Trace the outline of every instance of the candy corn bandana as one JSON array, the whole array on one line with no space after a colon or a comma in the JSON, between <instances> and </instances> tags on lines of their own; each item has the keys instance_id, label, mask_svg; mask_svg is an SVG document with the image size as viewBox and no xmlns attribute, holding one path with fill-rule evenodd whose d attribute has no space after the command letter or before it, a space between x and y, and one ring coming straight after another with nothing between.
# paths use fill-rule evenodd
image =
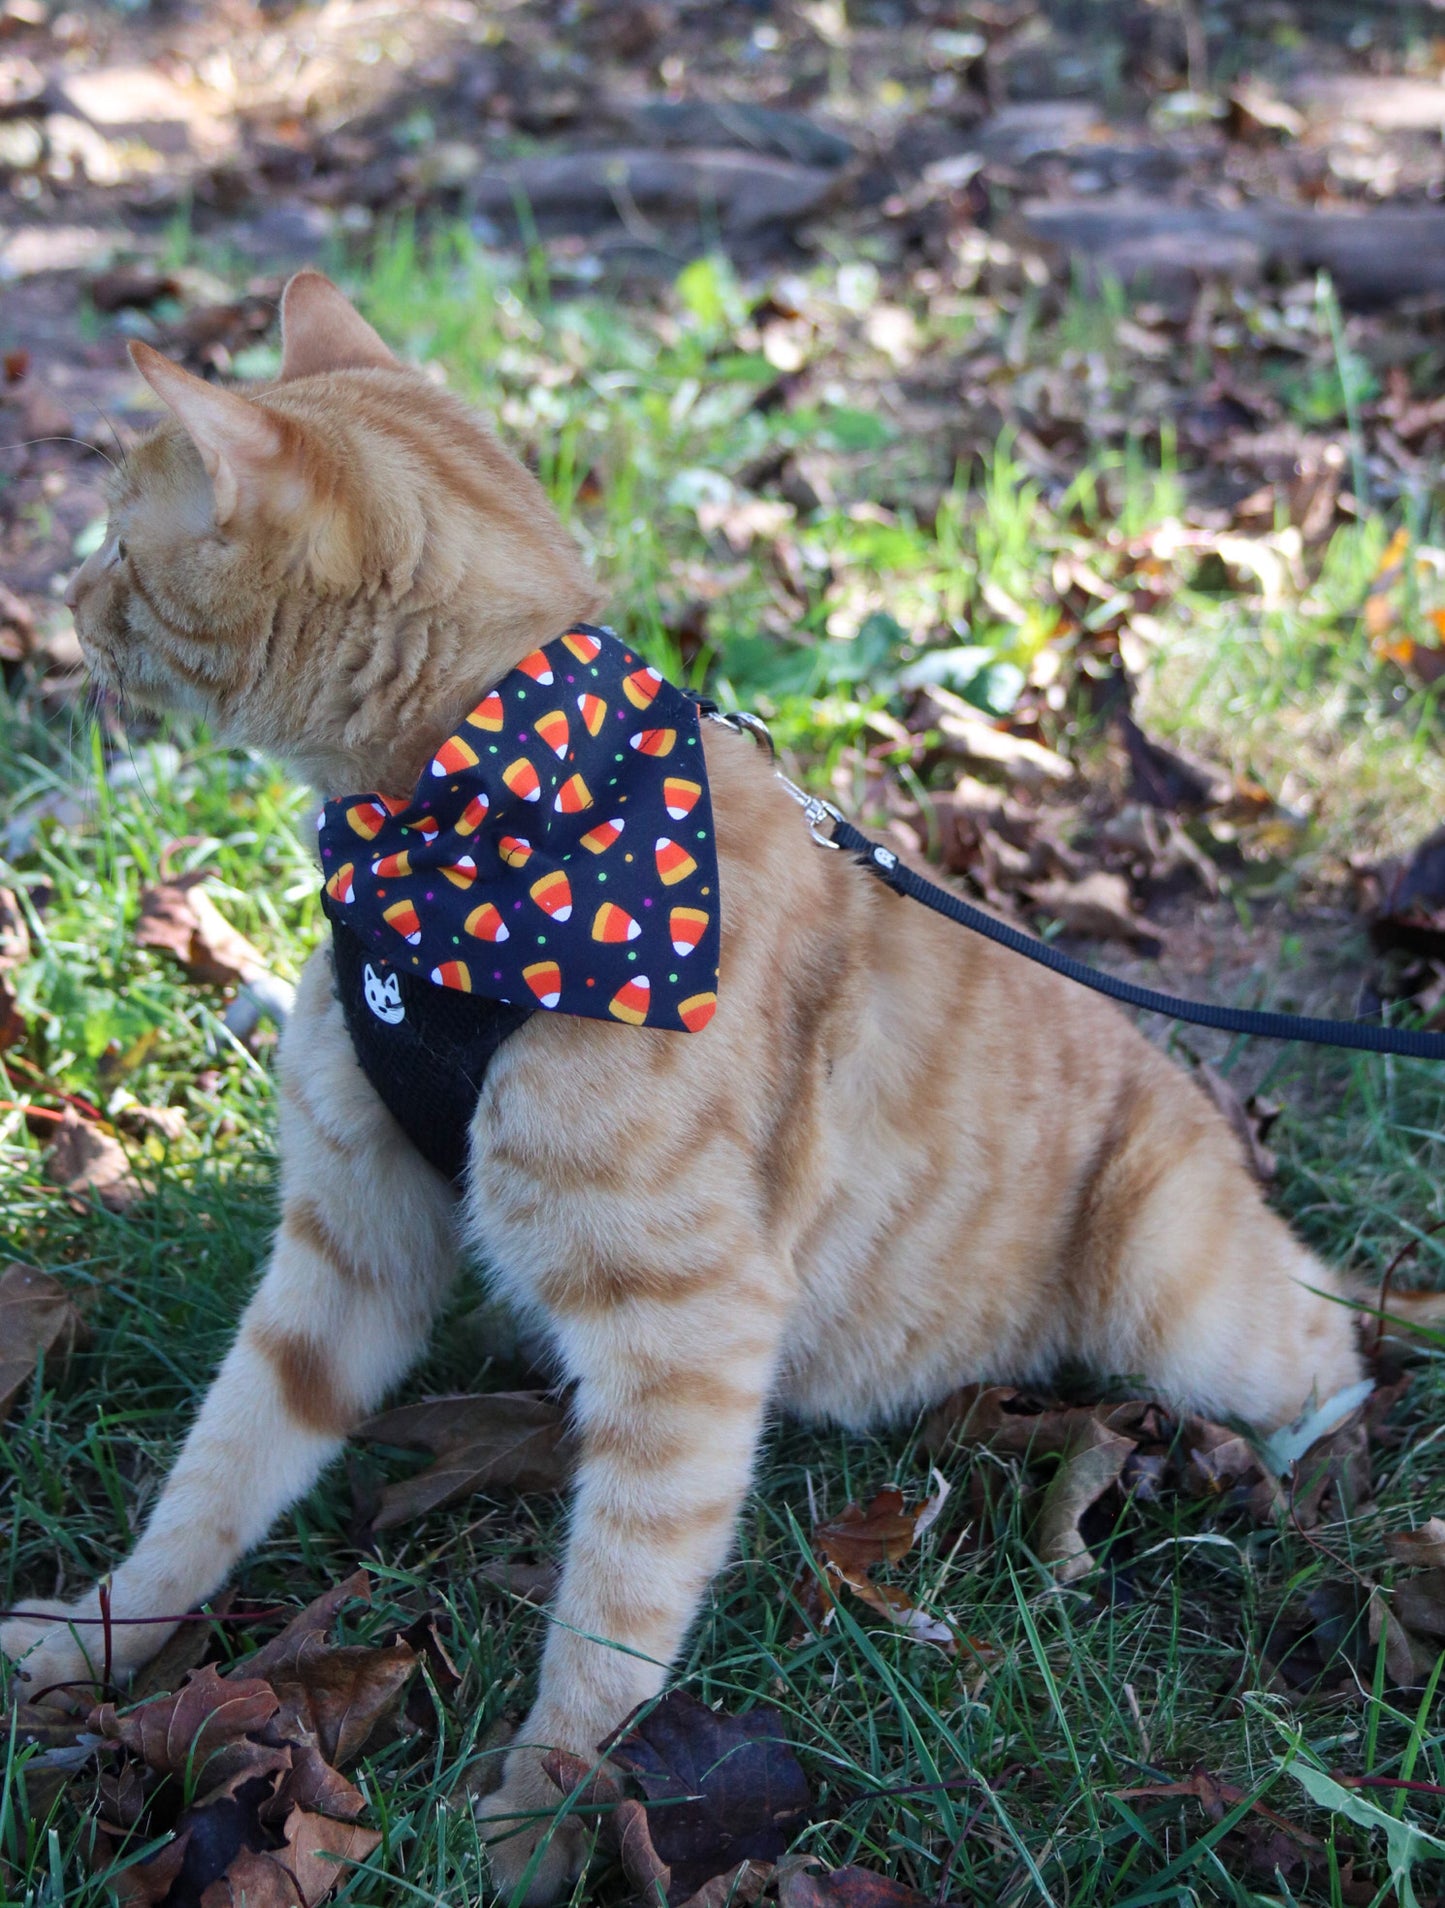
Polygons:
<instances>
[{"instance_id":1,"label":"candy corn bandana","mask_svg":"<svg viewBox=\"0 0 1445 1908\"><path fill-rule=\"evenodd\" d=\"M699 1032L715 1012L719 951L717 859L697 706L605 628L580 625L524 658L440 747L408 803L372 794L329 801L319 819L325 908L334 924L356 933L371 960L460 993L634 1026Z\"/></svg>"}]
</instances>

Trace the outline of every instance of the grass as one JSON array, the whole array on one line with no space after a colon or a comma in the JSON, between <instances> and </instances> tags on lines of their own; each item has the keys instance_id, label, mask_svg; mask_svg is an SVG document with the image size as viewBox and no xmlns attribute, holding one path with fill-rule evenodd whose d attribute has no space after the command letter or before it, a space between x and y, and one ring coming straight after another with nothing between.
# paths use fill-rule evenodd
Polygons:
<instances>
[{"instance_id":1,"label":"grass","mask_svg":"<svg viewBox=\"0 0 1445 1908\"><path fill-rule=\"evenodd\" d=\"M1387 1685L1383 1655L1358 1623L1343 1645L1359 1684L1349 1698L1293 1698L1266 1687L1260 1661L1351 1568L1388 1583L1382 1534L1445 1508L1445 1366L1426 1366L1394 1418L1397 1440L1378 1458L1379 1505L1309 1540L1194 1501L1134 1502L1093 1544L1107 1564L1096 1580L1060 1589L1028 1551L1033 1474L988 1455L950 1460L951 1512L903 1569L917 1599L954 1616L976 1650L955 1662L842 1611L826 1634L798 1642L792 1596L812 1520L895 1479L921 1491L928 1468L908 1427L871 1440L779 1425L743 1521L737 1558L720 1576L679 1672L708 1701L780 1708L819 1797L801 1846L833 1863L859 1861L946 1899L1132 1908L1185 1900L1359 1902L1391 1898L1382 1832L1312 1806L1288 1762L1445 1784L1445 1728L1437 1707ZM614 620L658 661L768 715L809 776L824 781L895 738L900 682L923 662L983 706L1005 710L1060 629L1049 581L1057 556L1074 551L1131 594L1149 560L1141 542L1178 507L1178 479L1162 444L1100 454L1083 474L1050 491L1008 446L908 504L900 433L867 386L868 353L843 273L821 274L807 297L856 382L823 379L807 412L758 404L777 378L725 268L690 267L660 320L592 295L543 297L536 269L508 278L459 240L424 251L403 231L354 282L378 327L485 405L525 449L616 593ZM20 984L49 1082L117 1112L132 1099L187 1108L186 1137L147 1148L155 1195L127 1219L73 1212L46 1183L20 1113L0 1111L0 1240L6 1253L55 1268L83 1298L94 1337L62 1370L46 1370L0 1432L3 1598L84 1586L131 1542L262 1260L274 1214L267 1069L224 1031L220 999L132 941L137 895L163 868L208 867L221 909L292 976L321 929L309 849L311 800L263 762L180 731L173 750L108 751L95 727L56 728L22 698L0 727L0 795L11 818L47 792L79 795L83 820L42 820L0 873L25 899L36 950ZM1339 533L1311 577L1261 606L1259 578L1185 576L1158 609L1149 719L1277 785L1288 768L1314 812L1317 858L1346 842L1408 840L1444 793L1435 706L1374 654L1355 617L1393 525L1372 515ZM465 1683L430 1735L400 1737L365 1760L359 1776L384 1843L339 1899L383 1907L476 1899L481 1857L469 1810L447 1800L484 1766L500 1723L523 1712L545 1619L484 1587L483 1568L502 1556L557 1554L562 1522L552 1502L475 1499L387 1536L373 1559L377 1601L347 1619L349 1639L383 1641L424 1606L440 1611ZM1322 1252L1376 1275L1410 1238L1426 1279L1445 1271L1442 1084L1427 1066L1285 1053L1273 1081L1311 1113L1282 1121L1280 1203ZM245 1599L303 1601L353 1568L352 1497L386 1462L361 1452L308 1495L239 1573ZM101 1903L72 1801L28 1815L17 1785L0 1808L0 1892L7 1902ZM1215 1823L1192 1801L1120 1797L1199 1763L1316 1832L1325 1848L1308 1881L1255 1865L1233 1809ZM821 460L833 494L785 524L797 563L741 521L730 543L699 523L748 501L732 472L784 450ZM512 1375L468 1286L408 1392L499 1385ZM1098 351L1113 333L1085 310L1055 340L1060 353ZM1439 1827L1434 1797L1373 1792L1425 1831ZM687 604L711 590L705 656L683 648ZM7 1101L24 1100L35 1082L0 1056ZM1056 712L1061 735L1081 740L1072 704Z\"/></svg>"}]
</instances>

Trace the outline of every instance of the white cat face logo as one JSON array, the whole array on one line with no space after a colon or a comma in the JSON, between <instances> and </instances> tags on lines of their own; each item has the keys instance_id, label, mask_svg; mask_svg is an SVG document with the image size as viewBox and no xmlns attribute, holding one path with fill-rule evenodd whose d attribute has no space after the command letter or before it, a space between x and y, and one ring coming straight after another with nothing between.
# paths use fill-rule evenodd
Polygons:
<instances>
[{"instance_id":1,"label":"white cat face logo","mask_svg":"<svg viewBox=\"0 0 1445 1908\"><path fill-rule=\"evenodd\" d=\"M405 1019L405 1009L400 996L399 977L395 972L389 973L383 982L371 965L366 963L363 970L364 995L368 1006L376 1017L387 1024L396 1025Z\"/></svg>"}]
</instances>

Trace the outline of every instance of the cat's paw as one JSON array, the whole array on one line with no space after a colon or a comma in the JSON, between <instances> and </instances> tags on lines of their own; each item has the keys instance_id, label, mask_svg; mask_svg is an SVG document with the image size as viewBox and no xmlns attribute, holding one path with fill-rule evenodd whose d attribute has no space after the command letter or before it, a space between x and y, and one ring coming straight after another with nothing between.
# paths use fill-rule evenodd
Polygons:
<instances>
[{"instance_id":1,"label":"cat's paw","mask_svg":"<svg viewBox=\"0 0 1445 1908\"><path fill-rule=\"evenodd\" d=\"M566 1800L541 1767L542 1750L524 1746L512 1750L506 1757L502 1787L477 1804L477 1819L489 1851L492 1882L500 1902L510 1908L543 1908L565 1894L585 1863L590 1838L582 1823L570 1815L558 1817Z\"/></svg>"},{"instance_id":2,"label":"cat's paw","mask_svg":"<svg viewBox=\"0 0 1445 1908\"><path fill-rule=\"evenodd\" d=\"M71 1605L37 1603L24 1609L0 1626L0 1653L11 1661L15 1694L20 1700L43 1703L56 1708L78 1710L89 1708L96 1699L104 1662L103 1630L92 1623L78 1624L72 1620L99 1616L99 1601L93 1596Z\"/></svg>"}]
</instances>

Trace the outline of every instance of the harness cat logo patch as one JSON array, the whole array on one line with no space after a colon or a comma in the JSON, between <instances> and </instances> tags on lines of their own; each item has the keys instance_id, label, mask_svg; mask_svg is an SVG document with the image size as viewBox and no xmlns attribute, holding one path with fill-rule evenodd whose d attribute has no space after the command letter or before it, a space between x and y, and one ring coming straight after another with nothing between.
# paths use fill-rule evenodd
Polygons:
<instances>
[{"instance_id":1,"label":"harness cat logo patch","mask_svg":"<svg viewBox=\"0 0 1445 1908\"><path fill-rule=\"evenodd\" d=\"M363 968L363 986L366 1003L374 1015L386 1024L393 1025L401 1023L405 1017L405 1008L400 996L399 977L395 972L389 973L383 981L368 961Z\"/></svg>"}]
</instances>

